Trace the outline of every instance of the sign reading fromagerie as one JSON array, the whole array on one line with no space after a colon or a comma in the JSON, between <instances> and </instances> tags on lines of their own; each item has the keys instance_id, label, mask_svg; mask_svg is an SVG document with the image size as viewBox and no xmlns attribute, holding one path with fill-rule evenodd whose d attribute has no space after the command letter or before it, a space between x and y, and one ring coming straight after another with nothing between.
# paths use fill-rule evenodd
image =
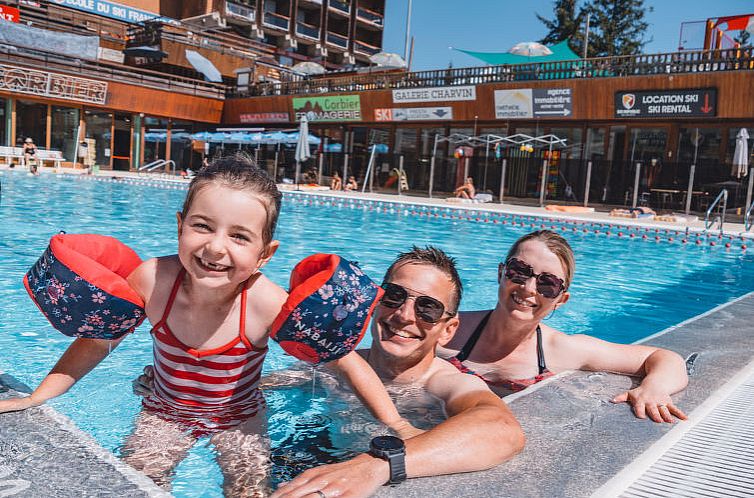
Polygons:
<instances>
[{"instance_id":1,"label":"sign reading fromagerie","mask_svg":"<svg viewBox=\"0 0 754 498\"><path fill-rule=\"evenodd\" d=\"M615 92L615 117L620 118L703 117L716 115L716 89L704 89L668 90L631 92L629 91Z\"/></svg>"},{"instance_id":2,"label":"sign reading fromagerie","mask_svg":"<svg viewBox=\"0 0 754 498\"><path fill-rule=\"evenodd\" d=\"M296 121L300 121L302 116L306 115L308 122L357 121L362 121L359 95L336 95L338 96L316 97L309 97L293 98L292 103Z\"/></svg>"},{"instance_id":3,"label":"sign reading fromagerie","mask_svg":"<svg viewBox=\"0 0 754 498\"><path fill-rule=\"evenodd\" d=\"M476 86L455 86L428 88L397 89L392 91L394 103L433 102L458 101L471 101L476 100Z\"/></svg>"},{"instance_id":4,"label":"sign reading fromagerie","mask_svg":"<svg viewBox=\"0 0 754 498\"><path fill-rule=\"evenodd\" d=\"M66 75L0 64L0 90L9 91L33 95L97 104L106 104L108 83Z\"/></svg>"}]
</instances>

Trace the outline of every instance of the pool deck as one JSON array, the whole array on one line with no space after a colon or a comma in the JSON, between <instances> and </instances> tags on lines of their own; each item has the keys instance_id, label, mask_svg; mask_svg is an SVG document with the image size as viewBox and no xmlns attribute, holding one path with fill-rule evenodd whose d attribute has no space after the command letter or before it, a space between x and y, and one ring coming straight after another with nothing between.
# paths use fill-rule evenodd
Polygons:
<instances>
[{"instance_id":1,"label":"pool deck","mask_svg":"<svg viewBox=\"0 0 754 498\"><path fill-rule=\"evenodd\" d=\"M699 420L706 405L719 402L719 393L725 392L740 373L754 369L754 292L737 299L650 337L645 343L671 349L686 357L692 353L699 353L688 388L673 398L690 417L689 421L672 425L636 419L626 404L614 405L608 399L632 386L634 381L628 377L602 373L566 372L506 400L521 423L527 436L526 449L508 462L485 472L412 479L394 488L384 487L376 495L382 497L545 497L615 496L613 490L622 488L622 482L615 483L616 475L627 482L638 476L631 463L648 458L648 450ZM39 407L24 412L0 415L0 496L28 497L167 496L142 475L121 462L65 417L48 407ZM509 205L471 204L470 209L498 209L510 213L555 217L542 209ZM29 390L11 377L0 372L0 398ZM586 221L635 223L631 220L617 220L592 212L588 217L578 216ZM441 200L404 197L407 202L451 206ZM368 195L374 199L396 201L396 196ZM754 453L754 442L749 441L743 451ZM728 233L739 234L741 225L732 225ZM672 224L640 224L675 229ZM367 197L361 194L329 194L347 197ZM754 403L754 392L748 404Z\"/></svg>"}]
</instances>

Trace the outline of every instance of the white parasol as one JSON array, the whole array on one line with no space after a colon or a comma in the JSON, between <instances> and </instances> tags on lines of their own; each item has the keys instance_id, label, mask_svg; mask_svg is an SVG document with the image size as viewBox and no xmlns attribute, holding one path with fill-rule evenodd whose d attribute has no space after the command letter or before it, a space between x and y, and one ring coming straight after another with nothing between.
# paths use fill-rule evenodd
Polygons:
<instances>
[{"instance_id":1,"label":"white parasol","mask_svg":"<svg viewBox=\"0 0 754 498\"><path fill-rule=\"evenodd\" d=\"M552 55L552 51L546 46L537 42L522 42L513 46L508 52L512 54L531 57L536 56Z\"/></svg>"},{"instance_id":2,"label":"white parasol","mask_svg":"<svg viewBox=\"0 0 754 498\"><path fill-rule=\"evenodd\" d=\"M731 175L740 178L748 175L748 142L749 136L746 128L742 128L738 133L736 137L736 143L733 158Z\"/></svg>"},{"instance_id":3,"label":"white parasol","mask_svg":"<svg viewBox=\"0 0 754 498\"><path fill-rule=\"evenodd\" d=\"M309 141L308 122L306 116L301 117L299 132L299 138L296 144L295 157L296 164L295 179L295 183L298 184L301 164L310 158L311 156L309 145Z\"/></svg>"}]
</instances>

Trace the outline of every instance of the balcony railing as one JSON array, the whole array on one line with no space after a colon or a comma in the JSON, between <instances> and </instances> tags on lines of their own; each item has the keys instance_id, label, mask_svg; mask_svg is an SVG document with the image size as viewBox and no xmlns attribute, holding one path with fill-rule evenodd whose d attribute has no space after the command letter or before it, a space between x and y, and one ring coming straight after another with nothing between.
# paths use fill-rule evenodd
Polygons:
<instances>
[{"instance_id":1,"label":"balcony railing","mask_svg":"<svg viewBox=\"0 0 754 498\"><path fill-rule=\"evenodd\" d=\"M289 22L289 18L286 16L272 12L264 12L263 24L266 26L287 31L290 25Z\"/></svg>"},{"instance_id":2,"label":"balcony railing","mask_svg":"<svg viewBox=\"0 0 754 498\"><path fill-rule=\"evenodd\" d=\"M355 41L354 48L355 52L362 53L368 55L373 55L380 52L381 48L359 41Z\"/></svg>"},{"instance_id":3,"label":"balcony railing","mask_svg":"<svg viewBox=\"0 0 754 498\"><path fill-rule=\"evenodd\" d=\"M237 4L226 1L225 8L226 13L234 17L242 19L246 21L253 22L256 20L256 10L252 7Z\"/></svg>"},{"instance_id":4,"label":"balcony railing","mask_svg":"<svg viewBox=\"0 0 754 498\"><path fill-rule=\"evenodd\" d=\"M320 36L320 30L318 27L314 26L301 22L297 22L296 27L296 34L300 36L314 40L319 40Z\"/></svg>"},{"instance_id":5,"label":"balcony railing","mask_svg":"<svg viewBox=\"0 0 754 498\"><path fill-rule=\"evenodd\" d=\"M357 9L357 18L368 22L372 24L377 25L382 27L384 25L383 20L383 15L361 7Z\"/></svg>"},{"instance_id":6,"label":"balcony railing","mask_svg":"<svg viewBox=\"0 0 754 498\"><path fill-rule=\"evenodd\" d=\"M326 39L327 43L344 49L348 49L348 39L346 36L336 33L328 31Z\"/></svg>"},{"instance_id":7,"label":"balcony railing","mask_svg":"<svg viewBox=\"0 0 754 498\"><path fill-rule=\"evenodd\" d=\"M224 98L226 88L224 84L206 82L190 78L139 68L101 61L97 62L69 58L45 51L17 47L11 54L0 51L0 61L25 66L30 66L38 70L46 69L51 71L72 74L79 76L130 84L151 88L220 99Z\"/></svg>"},{"instance_id":8,"label":"balcony railing","mask_svg":"<svg viewBox=\"0 0 754 498\"><path fill-rule=\"evenodd\" d=\"M519 81L617 77L729 71L754 70L754 56L751 50L735 49L581 59L569 61L463 68L405 73L383 73L314 79L298 82L272 83L262 83L249 89L248 95L280 95L360 91L382 89L417 88L462 85L471 85Z\"/></svg>"},{"instance_id":9,"label":"balcony railing","mask_svg":"<svg viewBox=\"0 0 754 498\"><path fill-rule=\"evenodd\" d=\"M348 3L338 0L329 0L329 8L342 13L346 14L350 14L350 6Z\"/></svg>"}]
</instances>

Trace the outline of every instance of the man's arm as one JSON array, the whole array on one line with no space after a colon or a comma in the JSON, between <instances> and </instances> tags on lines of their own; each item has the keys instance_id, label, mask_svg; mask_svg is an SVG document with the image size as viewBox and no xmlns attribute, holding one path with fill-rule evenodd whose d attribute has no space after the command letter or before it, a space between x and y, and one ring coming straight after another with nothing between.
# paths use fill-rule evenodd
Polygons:
<instances>
[{"instance_id":1,"label":"man's arm","mask_svg":"<svg viewBox=\"0 0 754 498\"><path fill-rule=\"evenodd\" d=\"M503 401L492 393L482 380L470 375L458 372L450 365L444 362L435 366L436 370L426 385L428 391L442 399L446 404L448 419L432 429L406 441L406 469L408 477L415 477L483 470L502 463L523 449L525 440L520 425ZM290 498L301 497L321 491L327 496L369 496L389 480L389 464L385 461L365 453L345 462L317 467L306 471L292 481L280 487L272 496L276 498Z\"/></svg>"}]
</instances>

